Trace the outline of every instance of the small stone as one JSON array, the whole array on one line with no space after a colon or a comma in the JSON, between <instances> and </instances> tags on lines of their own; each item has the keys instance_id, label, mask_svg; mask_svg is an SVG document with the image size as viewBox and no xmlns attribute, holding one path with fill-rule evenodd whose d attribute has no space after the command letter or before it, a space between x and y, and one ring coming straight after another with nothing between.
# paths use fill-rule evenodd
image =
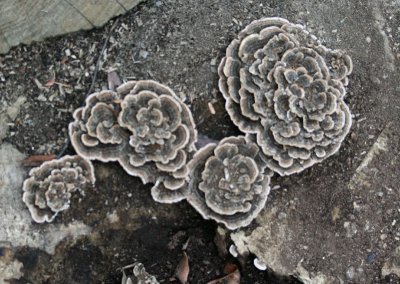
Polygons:
<instances>
[{"instance_id":1,"label":"small stone","mask_svg":"<svg viewBox=\"0 0 400 284\"><path fill-rule=\"evenodd\" d=\"M366 42L369 43L371 42L371 39L368 35L366 38Z\"/></svg>"},{"instance_id":2,"label":"small stone","mask_svg":"<svg viewBox=\"0 0 400 284\"><path fill-rule=\"evenodd\" d=\"M144 50L140 50L139 55L141 57L145 59L146 59L149 53L148 52Z\"/></svg>"},{"instance_id":3,"label":"small stone","mask_svg":"<svg viewBox=\"0 0 400 284\"><path fill-rule=\"evenodd\" d=\"M377 77L375 76L371 76L370 78L372 82L373 83L377 85L380 85L381 84L381 80Z\"/></svg>"},{"instance_id":4,"label":"small stone","mask_svg":"<svg viewBox=\"0 0 400 284\"><path fill-rule=\"evenodd\" d=\"M351 268L350 266L346 272L346 277L349 279L353 279L355 274L355 270L353 266L351 266Z\"/></svg>"},{"instance_id":5,"label":"small stone","mask_svg":"<svg viewBox=\"0 0 400 284\"><path fill-rule=\"evenodd\" d=\"M350 238L356 234L357 232L357 225L354 223L352 223L348 221L347 221L345 222L344 223L344 227L346 231L346 235L349 239Z\"/></svg>"},{"instance_id":6,"label":"small stone","mask_svg":"<svg viewBox=\"0 0 400 284\"><path fill-rule=\"evenodd\" d=\"M367 257L367 263L369 264L373 263L376 257L376 254L374 252L370 252Z\"/></svg>"},{"instance_id":7,"label":"small stone","mask_svg":"<svg viewBox=\"0 0 400 284\"><path fill-rule=\"evenodd\" d=\"M287 218L287 214L284 212L280 212L278 215L278 219L281 220L286 219Z\"/></svg>"},{"instance_id":8,"label":"small stone","mask_svg":"<svg viewBox=\"0 0 400 284\"><path fill-rule=\"evenodd\" d=\"M42 94L40 94L37 98L38 101L42 101L43 102L47 101L47 98Z\"/></svg>"},{"instance_id":9,"label":"small stone","mask_svg":"<svg viewBox=\"0 0 400 284\"><path fill-rule=\"evenodd\" d=\"M16 107L9 107L7 110L7 114L11 121L14 121L16 118L19 112L19 109Z\"/></svg>"}]
</instances>

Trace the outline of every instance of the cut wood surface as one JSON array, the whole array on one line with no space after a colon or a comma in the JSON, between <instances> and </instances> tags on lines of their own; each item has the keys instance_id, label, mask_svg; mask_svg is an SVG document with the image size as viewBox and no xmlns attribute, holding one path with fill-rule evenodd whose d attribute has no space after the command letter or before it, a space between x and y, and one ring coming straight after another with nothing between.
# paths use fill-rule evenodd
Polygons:
<instances>
[{"instance_id":1,"label":"cut wood surface","mask_svg":"<svg viewBox=\"0 0 400 284\"><path fill-rule=\"evenodd\" d=\"M10 48L21 43L29 44L33 41L38 41L50 36L58 35L85 29L89 29L102 26L111 18L124 13L139 4L142 0L36 0L0 0L0 54L8 52Z\"/></svg>"}]
</instances>

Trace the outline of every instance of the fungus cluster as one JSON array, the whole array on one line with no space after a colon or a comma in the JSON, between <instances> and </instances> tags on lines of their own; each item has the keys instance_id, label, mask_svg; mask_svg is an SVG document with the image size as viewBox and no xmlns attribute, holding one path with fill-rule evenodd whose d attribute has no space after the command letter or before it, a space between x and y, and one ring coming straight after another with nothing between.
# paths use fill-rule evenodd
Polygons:
<instances>
[{"instance_id":1,"label":"fungus cluster","mask_svg":"<svg viewBox=\"0 0 400 284\"><path fill-rule=\"evenodd\" d=\"M123 275L122 279L121 284L159 284L159 283L155 277L146 272L145 268L142 263L137 262L122 269ZM129 268L132 268L132 275L126 275L125 270Z\"/></svg>"},{"instance_id":2,"label":"fungus cluster","mask_svg":"<svg viewBox=\"0 0 400 284\"><path fill-rule=\"evenodd\" d=\"M130 81L118 87L116 91L104 91L92 94L86 100L85 105L74 112L74 120L69 126L70 140L78 155L86 159L106 162L117 161L129 175L140 177L143 183L154 183L151 192L154 200L164 203L173 203L185 199L206 219L213 219L223 224L230 230L249 225L263 208L270 190L270 178L274 172L284 176L297 173L323 160L337 152L351 125L351 114L344 100L348 78L352 70L352 60L343 51L328 49L302 27L280 18L266 18L250 23L229 46L219 66L219 87L226 101L226 109L232 120L246 136L226 137L218 143L210 143L198 150L195 146L197 135L191 111L175 94L170 88L154 81ZM24 183L24 199L37 222L51 221L58 212L68 208L71 193L83 186L94 182L93 167L82 158L67 157L63 160L45 163L42 168L31 171L31 178ZM137 272L143 268L134 266Z\"/></svg>"},{"instance_id":3,"label":"fungus cluster","mask_svg":"<svg viewBox=\"0 0 400 284\"><path fill-rule=\"evenodd\" d=\"M211 218L223 224L231 230L248 225L258 214L264 207L270 189L269 185L270 177L269 170L265 171L266 165L260 155L260 150L257 144L242 136L237 137L229 137L222 140L217 144L212 143L200 149L194 156L188 165L190 173L189 178L189 193L186 200L206 219Z\"/></svg>"},{"instance_id":4,"label":"fungus cluster","mask_svg":"<svg viewBox=\"0 0 400 284\"><path fill-rule=\"evenodd\" d=\"M29 174L30 177L24 181L23 188L23 200L28 207L34 221L39 223L48 222L52 222L59 212L66 210L70 207L70 199L75 192L79 192L83 194L85 190L92 187L95 181L94 168L90 162L78 156L65 156L58 160L54 160L43 163L40 167L32 169Z\"/></svg>"},{"instance_id":5,"label":"fungus cluster","mask_svg":"<svg viewBox=\"0 0 400 284\"><path fill-rule=\"evenodd\" d=\"M282 18L265 18L253 22L240 32L238 38L231 42L219 66L219 87L226 100L226 108L233 122L245 133L256 137L258 144L262 149L268 167L283 176L297 173L334 154L349 131L351 124L351 114L343 99L346 93L345 87L348 83L348 76L352 71L352 60L342 51L328 49L320 44L316 38L308 33L302 26L293 24Z\"/></svg>"},{"instance_id":6,"label":"fungus cluster","mask_svg":"<svg viewBox=\"0 0 400 284\"><path fill-rule=\"evenodd\" d=\"M196 150L194 144L197 139L197 133L192 115L189 109L175 94L171 89L154 81L130 81L118 87L116 92L110 91L104 91L90 95L87 99L85 106L76 110L74 114L75 121L70 124L69 129L72 144L78 154L88 159L96 159L104 162L118 161L128 174L140 177L144 183L150 182L155 184L152 189L152 196L157 202L170 203L179 201L185 198L186 188L187 164L190 153Z\"/></svg>"}]
</instances>

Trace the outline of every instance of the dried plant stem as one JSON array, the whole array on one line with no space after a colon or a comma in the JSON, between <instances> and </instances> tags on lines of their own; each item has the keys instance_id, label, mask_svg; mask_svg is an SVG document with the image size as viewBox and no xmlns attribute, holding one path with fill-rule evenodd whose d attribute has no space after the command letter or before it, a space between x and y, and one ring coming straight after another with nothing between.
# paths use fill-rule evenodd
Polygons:
<instances>
[{"instance_id":1,"label":"dried plant stem","mask_svg":"<svg viewBox=\"0 0 400 284\"><path fill-rule=\"evenodd\" d=\"M94 87L97 77L98 72L100 67L101 59L104 53L111 36L119 21L119 19L117 19L113 24L110 29L106 38L104 42L101 50L97 60L94 72L92 76L92 81L88 91L87 92L85 96L85 98L89 96L91 93ZM70 143L70 139L68 136L65 141L60 150L59 154L57 155L57 159L58 159L63 156L67 148L69 147Z\"/></svg>"}]
</instances>

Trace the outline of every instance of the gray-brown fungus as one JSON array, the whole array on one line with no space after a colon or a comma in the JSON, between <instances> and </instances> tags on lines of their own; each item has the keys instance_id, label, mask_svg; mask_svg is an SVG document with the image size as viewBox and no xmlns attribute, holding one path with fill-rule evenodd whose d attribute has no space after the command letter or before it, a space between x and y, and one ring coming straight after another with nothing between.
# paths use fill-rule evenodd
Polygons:
<instances>
[{"instance_id":1,"label":"gray-brown fungus","mask_svg":"<svg viewBox=\"0 0 400 284\"><path fill-rule=\"evenodd\" d=\"M159 283L155 277L146 272L145 268L142 263L135 263L126 267L122 268L123 278L122 276L121 284L159 284ZM126 275L125 270L129 269L127 268L132 268L132 272L131 276L130 274Z\"/></svg>"},{"instance_id":2,"label":"gray-brown fungus","mask_svg":"<svg viewBox=\"0 0 400 284\"><path fill-rule=\"evenodd\" d=\"M116 92L105 91L89 96L84 107L77 110L74 115L75 121L70 124L70 133L72 144L79 154L89 159L97 159L104 162L113 161L118 161L128 174L140 177L144 183L156 183L152 189L152 196L157 201L165 203L177 202L183 199L187 190L185 178L188 172L186 166L192 152L196 150L194 145L197 139L197 135L193 118L189 109L175 94L171 89L157 82L148 80L149 81L130 81L118 87Z\"/></svg>"},{"instance_id":3,"label":"gray-brown fungus","mask_svg":"<svg viewBox=\"0 0 400 284\"><path fill-rule=\"evenodd\" d=\"M210 218L224 224L230 230L249 225L252 221L264 207L270 189L269 185L271 173L266 167L265 163L260 156L260 150L257 144L242 136L237 137L229 137L222 140L217 144L212 143L200 149L189 163L190 175L188 201L206 220Z\"/></svg>"},{"instance_id":4,"label":"gray-brown fungus","mask_svg":"<svg viewBox=\"0 0 400 284\"><path fill-rule=\"evenodd\" d=\"M348 83L348 76L352 71L352 60L342 51L328 49L320 44L318 40L307 32L302 26L293 24L282 18L267 18L251 22L228 47L226 53L219 66L219 87L226 100L226 108L231 118L241 131L255 136L265 155L265 160L269 168L281 175L297 173L334 154L349 131L351 124L351 114L343 99L346 92L345 87Z\"/></svg>"},{"instance_id":5,"label":"gray-brown fungus","mask_svg":"<svg viewBox=\"0 0 400 284\"><path fill-rule=\"evenodd\" d=\"M92 187L95 181L94 169L90 161L84 159L79 156L64 156L63 158L46 162L39 167L31 170L29 174L30 178L26 179L23 185L23 200L28 207L34 221L39 223L48 222L52 222L59 212L66 210L70 207L70 199L73 193L78 191L83 195L85 190Z\"/></svg>"},{"instance_id":6,"label":"gray-brown fungus","mask_svg":"<svg viewBox=\"0 0 400 284\"><path fill-rule=\"evenodd\" d=\"M117 93L110 91L103 91L101 92L92 94L86 99L85 106L77 109L74 113L74 122L70 123L69 128L69 135L73 146L78 155L90 159L99 160L103 162L116 161L127 146L129 131L121 127L118 123L118 115L120 111L120 97Z\"/></svg>"}]
</instances>

